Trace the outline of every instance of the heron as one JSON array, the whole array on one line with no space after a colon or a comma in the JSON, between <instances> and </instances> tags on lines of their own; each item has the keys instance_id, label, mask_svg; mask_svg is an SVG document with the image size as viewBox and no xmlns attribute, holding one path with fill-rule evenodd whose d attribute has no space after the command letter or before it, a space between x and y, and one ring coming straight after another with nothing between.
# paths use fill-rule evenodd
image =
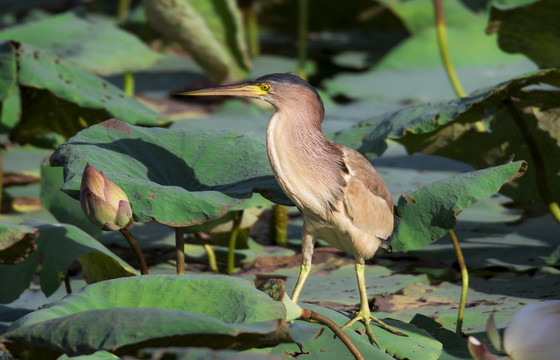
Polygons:
<instances>
[{"instance_id":1,"label":"heron","mask_svg":"<svg viewBox=\"0 0 560 360\"><path fill-rule=\"evenodd\" d=\"M321 131L324 117L324 106L320 96L313 86L298 76L278 73L266 75L242 84L220 86L185 92L180 95L202 96L223 95L260 99L269 103L276 109L267 126L266 139L267 153L274 175L281 187L303 216L302 241L302 261L297 281L291 297L293 302L297 302L312 266L312 256L316 239L321 238L335 248L352 254L356 260L355 271L360 298L360 308L352 319L344 325L343 329L349 328L359 321L363 322L366 333L372 344L377 345L376 338L371 328L371 321L399 336L404 334L372 315L368 300L365 276L365 261L373 257L379 247L386 248L394 227L393 200L384 182L369 161L359 152L328 140Z\"/></svg>"}]
</instances>

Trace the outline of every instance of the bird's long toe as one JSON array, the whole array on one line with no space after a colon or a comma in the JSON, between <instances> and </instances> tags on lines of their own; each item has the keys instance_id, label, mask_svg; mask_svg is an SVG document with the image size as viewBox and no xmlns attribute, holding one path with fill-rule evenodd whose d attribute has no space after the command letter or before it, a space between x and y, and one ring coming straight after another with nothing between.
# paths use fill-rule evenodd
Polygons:
<instances>
[{"instance_id":1,"label":"bird's long toe","mask_svg":"<svg viewBox=\"0 0 560 360\"><path fill-rule=\"evenodd\" d=\"M341 328L345 330L353 326L356 322L360 321L364 324L365 331L370 341L374 346L379 347L377 340L377 336L373 332L371 326L371 322L373 322L377 325L383 329L392 333L399 336L409 336L392 327L381 320L374 316L368 311L359 311L354 318L349 321Z\"/></svg>"}]
</instances>

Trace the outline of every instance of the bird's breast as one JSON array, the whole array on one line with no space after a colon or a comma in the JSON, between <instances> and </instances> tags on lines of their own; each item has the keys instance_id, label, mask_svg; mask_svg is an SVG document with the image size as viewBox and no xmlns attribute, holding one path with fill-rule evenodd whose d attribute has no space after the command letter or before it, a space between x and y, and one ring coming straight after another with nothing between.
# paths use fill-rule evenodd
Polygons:
<instances>
[{"instance_id":1,"label":"bird's breast","mask_svg":"<svg viewBox=\"0 0 560 360\"><path fill-rule=\"evenodd\" d=\"M296 205L299 209L305 212L311 212L323 218L327 217L333 206L337 201L337 196L343 185L344 180L337 164L336 153L325 147L329 145L321 132L315 132L311 129L299 128L289 122L283 122L276 115L271 119L267 132L267 149L270 163L277 180L287 195Z\"/></svg>"}]
</instances>

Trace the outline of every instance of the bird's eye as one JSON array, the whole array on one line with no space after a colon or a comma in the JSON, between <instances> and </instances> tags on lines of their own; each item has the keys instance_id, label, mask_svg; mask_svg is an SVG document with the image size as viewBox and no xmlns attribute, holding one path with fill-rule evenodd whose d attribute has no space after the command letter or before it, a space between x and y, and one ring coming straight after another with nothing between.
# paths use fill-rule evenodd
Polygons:
<instances>
[{"instance_id":1,"label":"bird's eye","mask_svg":"<svg viewBox=\"0 0 560 360\"><path fill-rule=\"evenodd\" d=\"M260 85L260 89L263 91L269 91L270 89L270 85L266 84L267 83L263 83Z\"/></svg>"}]
</instances>

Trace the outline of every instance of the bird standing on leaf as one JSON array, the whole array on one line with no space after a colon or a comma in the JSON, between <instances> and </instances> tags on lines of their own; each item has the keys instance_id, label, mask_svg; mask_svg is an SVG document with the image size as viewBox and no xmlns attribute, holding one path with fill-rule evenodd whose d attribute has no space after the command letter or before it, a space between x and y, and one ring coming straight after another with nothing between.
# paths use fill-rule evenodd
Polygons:
<instances>
[{"instance_id":1,"label":"bird standing on leaf","mask_svg":"<svg viewBox=\"0 0 560 360\"><path fill-rule=\"evenodd\" d=\"M377 172L366 158L354 150L329 141L322 133L322 123L324 116L324 106L319 94L310 84L295 75L287 74L270 74L247 83L210 88L186 92L181 95L226 95L261 99L273 105L276 111L270 120L267 130L267 148L269 160L278 183L303 215L302 248L302 266L291 298L296 303L311 269L313 248L316 238L321 238L336 248L353 254L356 260L355 270L361 301L361 306L355 317L342 327L348 328L358 321L363 321L370 342L377 344L370 326L371 320L385 329L399 335L404 335L372 315L369 306L364 273L365 260L372 258L380 246L385 247L385 242L392 234L394 221L392 197Z\"/></svg>"}]
</instances>

